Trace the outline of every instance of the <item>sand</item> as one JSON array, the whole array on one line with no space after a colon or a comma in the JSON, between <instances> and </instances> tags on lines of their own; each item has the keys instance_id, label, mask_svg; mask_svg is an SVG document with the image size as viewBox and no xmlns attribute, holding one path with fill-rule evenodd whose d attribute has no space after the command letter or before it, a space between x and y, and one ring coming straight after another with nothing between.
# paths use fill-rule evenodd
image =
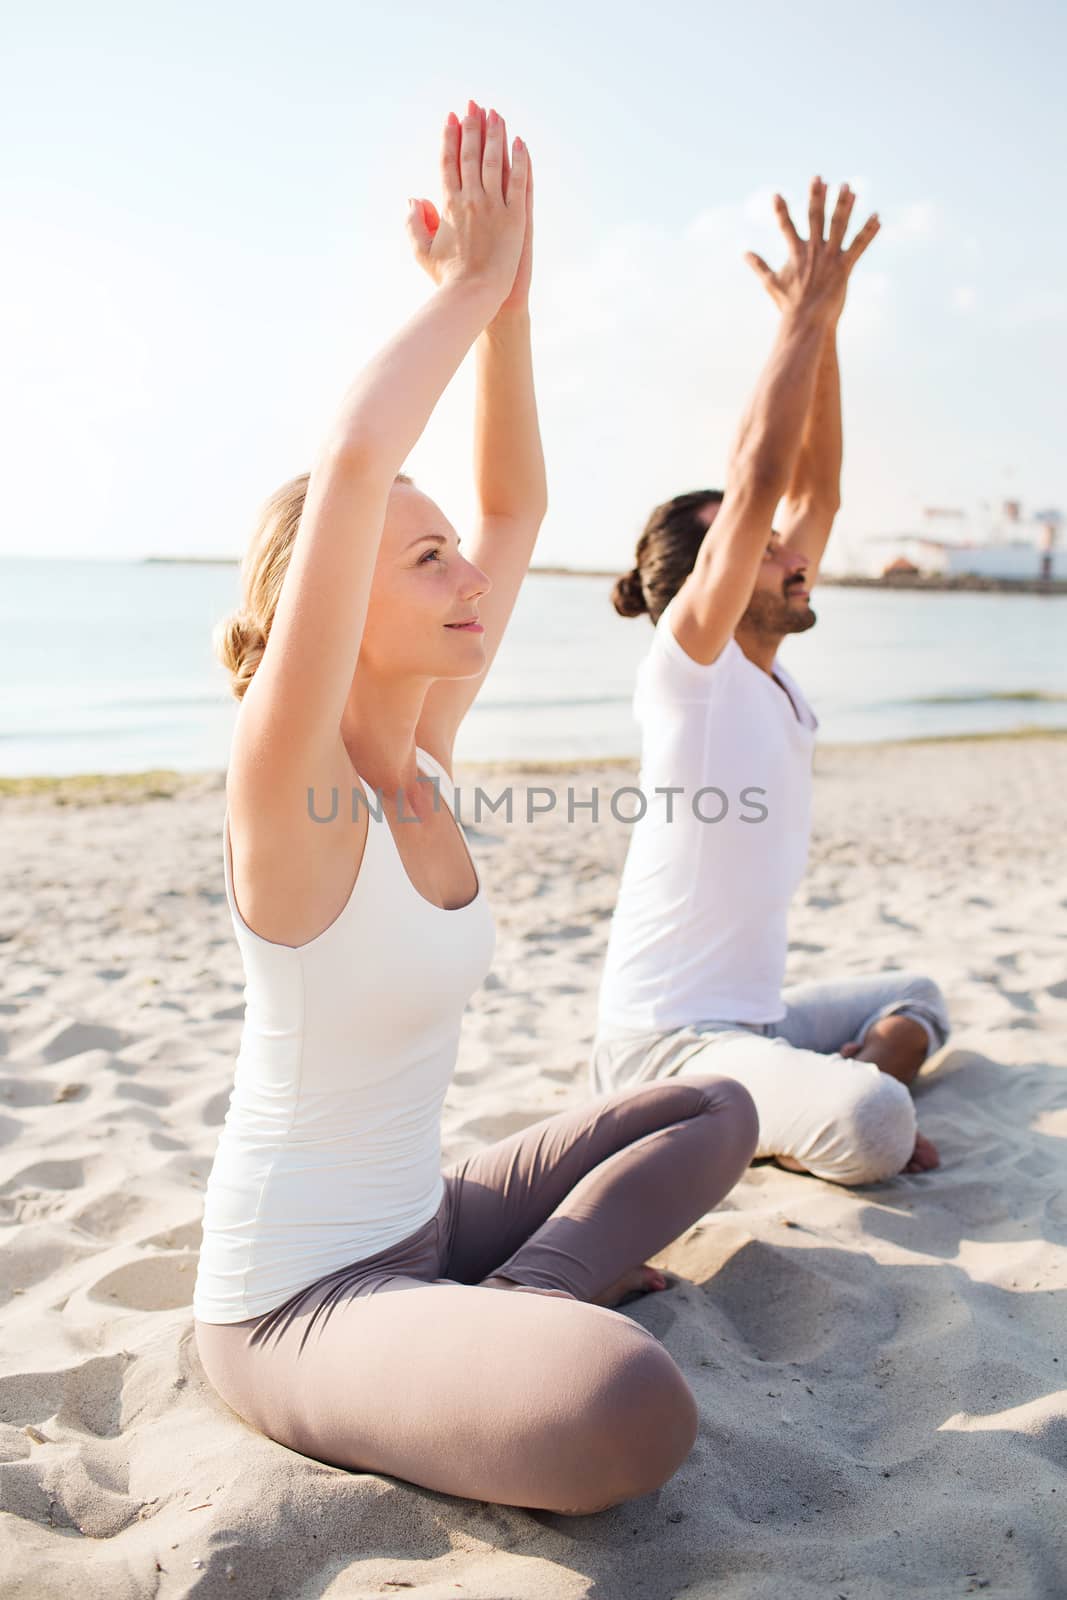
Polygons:
<instances>
[{"instance_id":1,"label":"sand","mask_svg":"<svg viewBox=\"0 0 1067 1600\"><path fill-rule=\"evenodd\" d=\"M229 1096L244 982L224 896L219 838L224 800L221 775L5 786L0 812L5 869L0 895L0 1219L3 1225L0 1355L0 1594L15 1597L280 1596L558 1597L873 1600L899 1596L1053 1597L1067 1595L1067 829L1067 738L1037 737L818 750L813 855L791 922L789 981L899 966L929 971L946 991L957 1031L917 1084L920 1126L941 1147L941 1170L852 1191L763 1164L658 1259L678 1282L625 1308L666 1343L700 1400L701 1432L690 1458L659 1494L583 1520L471 1502L312 1462L251 1432L206 1384L193 1344L191 1302L204 1185ZM514 782L557 785L562 807L533 824L463 815L499 922L496 967L470 1008L445 1122L446 1159L587 1097L585 1066L607 924L628 835L625 823L565 822L565 793L635 781L631 762L592 769L524 771ZM460 787L500 793L508 773L460 767Z\"/></svg>"}]
</instances>

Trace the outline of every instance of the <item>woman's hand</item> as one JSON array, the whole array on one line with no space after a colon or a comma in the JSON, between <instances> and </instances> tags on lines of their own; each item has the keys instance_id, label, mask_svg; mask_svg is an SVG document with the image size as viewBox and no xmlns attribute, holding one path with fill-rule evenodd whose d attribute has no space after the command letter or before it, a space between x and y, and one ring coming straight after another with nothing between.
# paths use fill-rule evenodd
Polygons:
<instances>
[{"instance_id":1,"label":"woman's hand","mask_svg":"<svg viewBox=\"0 0 1067 1600\"><path fill-rule=\"evenodd\" d=\"M847 249L841 248L856 197L846 184L841 186L830 223L828 236L824 240L826 185L817 177L812 180L809 197L809 238L803 241L796 231L783 196L774 195L774 208L790 252L785 265L775 273L756 253L748 252L744 258L758 274L780 310L786 310L804 303L817 303L836 320L843 308L849 276L856 262L874 238L880 226L877 214L872 214Z\"/></svg>"},{"instance_id":2,"label":"woman's hand","mask_svg":"<svg viewBox=\"0 0 1067 1600\"><path fill-rule=\"evenodd\" d=\"M527 237L529 161L524 143L516 138L509 162L505 124L495 111L485 114L472 100L462 123L450 112L443 134L441 160L443 203L440 213L428 198L410 201L407 226L419 262L438 286L459 282L475 282L494 289L500 306L514 301L517 288L525 296L520 280L524 262L527 288L529 276Z\"/></svg>"}]
</instances>

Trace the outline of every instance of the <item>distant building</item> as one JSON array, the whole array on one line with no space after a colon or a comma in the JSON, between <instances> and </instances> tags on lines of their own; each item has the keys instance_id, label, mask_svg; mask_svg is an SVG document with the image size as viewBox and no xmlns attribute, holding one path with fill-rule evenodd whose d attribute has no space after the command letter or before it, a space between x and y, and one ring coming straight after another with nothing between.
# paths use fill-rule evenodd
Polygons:
<instances>
[{"instance_id":1,"label":"distant building","mask_svg":"<svg viewBox=\"0 0 1067 1600\"><path fill-rule=\"evenodd\" d=\"M1064 517L1057 509L1043 510L1024 520L1019 500L1005 500L1000 513L986 529L987 537L940 538L926 532L882 536L877 542L892 545L896 557L881 568L883 575L910 568L924 574L955 576L971 575L1006 580L1067 579L1067 549L1058 546L1058 535ZM926 508L923 515L927 522L953 520L962 524L961 533L968 534L971 520L963 511L944 508Z\"/></svg>"}]
</instances>

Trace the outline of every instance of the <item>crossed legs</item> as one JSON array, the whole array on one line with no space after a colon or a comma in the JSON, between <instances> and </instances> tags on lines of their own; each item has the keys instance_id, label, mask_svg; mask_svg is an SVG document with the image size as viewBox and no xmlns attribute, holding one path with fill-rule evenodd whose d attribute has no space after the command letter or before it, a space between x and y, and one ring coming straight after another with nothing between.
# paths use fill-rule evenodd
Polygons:
<instances>
[{"instance_id":1,"label":"crossed legs","mask_svg":"<svg viewBox=\"0 0 1067 1600\"><path fill-rule=\"evenodd\" d=\"M695 1400L681 1372L660 1341L625 1314L589 1302L624 1273L669 1243L724 1196L745 1170L757 1142L756 1115L749 1095L730 1079L706 1078L649 1085L589 1102L578 1109L542 1121L446 1170L443 1206L427 1228L422 1265L415 1272L402 1244L393 1252L403 1271L390 1270L389 1251L375 1258L373 1271L332 1274L271 1313L236 1324L196 1324L198 1346L207 1376L228 1404L258 1430L309 1457L355 1470L387 1473L446 1493L572 1514L593 1512L659 1488L689 1454L698 1427ZM498 1275L515 1284L559 1293L502 1293L483 1280Z\"/></svg>"}]
</instances>

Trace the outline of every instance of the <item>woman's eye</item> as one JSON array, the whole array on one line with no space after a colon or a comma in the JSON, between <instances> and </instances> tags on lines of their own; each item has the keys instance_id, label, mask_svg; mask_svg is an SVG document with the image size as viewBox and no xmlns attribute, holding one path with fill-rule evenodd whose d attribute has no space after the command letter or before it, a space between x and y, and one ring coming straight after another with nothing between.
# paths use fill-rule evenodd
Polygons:
<instances>
[{"instance_id":1,"label":"woman's eye","mask_svg":"<svg viewBox=\"0 0 1067 1600\"><path fill-rule=\"evenodd\" d=\"M435 549L430 549L420 560L420 564L425 563L429 557L439 557L439 551Z\"/></svg>"}]
</instances>

